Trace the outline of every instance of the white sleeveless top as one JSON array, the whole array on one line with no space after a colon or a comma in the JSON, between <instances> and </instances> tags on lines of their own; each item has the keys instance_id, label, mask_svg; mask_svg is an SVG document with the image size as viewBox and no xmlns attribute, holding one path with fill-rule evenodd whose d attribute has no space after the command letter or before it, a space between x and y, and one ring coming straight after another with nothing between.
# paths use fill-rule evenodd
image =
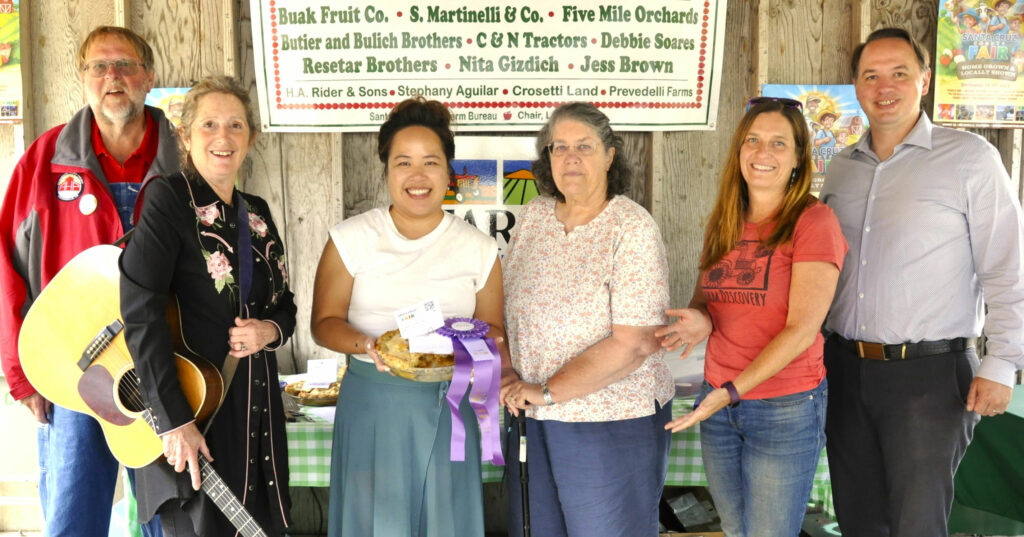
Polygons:
<instances>
[{"instance_id":1,"label":"white sleeveless top","mask_svg":"<svg viewBox=\"0 0 1024 537\"><path fill-rule=\"evenodd\" d=\"M483 288L497 258L498 248L494 240L475 227L448 213L434 230L421 238L410 240L399 234L387 208L377 208L340 222L330 230L330 235L347 269L354 279L347 321L360 332L376 337L397 327L393 314L396 310L433 298L438 300L445 317L472 317L476 308L476 293ZM358 354L354 358L368 362L372 361L366 354Z\"/></svg>"}]
</instances>

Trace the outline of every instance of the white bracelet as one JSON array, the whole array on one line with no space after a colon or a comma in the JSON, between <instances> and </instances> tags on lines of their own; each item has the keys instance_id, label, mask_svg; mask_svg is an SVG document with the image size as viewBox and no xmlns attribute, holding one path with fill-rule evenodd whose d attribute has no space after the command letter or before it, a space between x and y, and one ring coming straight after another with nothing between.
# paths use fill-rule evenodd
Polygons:
<instances>
[{"instance_id":1,"label":"white bracelet","mask_svg":"<svg viewBox=\"0 0 1024 537\"><path fill-rule=\"evenodd\" d=\"M549 390L546 380L541 386L542 392L543 397L546 405L552 405L554 402L551 394Z\"/></svg>"}]
</instances>

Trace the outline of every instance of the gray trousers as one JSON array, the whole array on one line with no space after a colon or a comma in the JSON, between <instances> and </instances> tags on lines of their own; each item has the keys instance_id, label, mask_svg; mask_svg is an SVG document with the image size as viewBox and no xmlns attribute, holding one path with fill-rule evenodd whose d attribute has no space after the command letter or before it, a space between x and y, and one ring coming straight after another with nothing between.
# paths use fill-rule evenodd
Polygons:
<instances>
[{"instance_id":1,"label":"gray trousers","mask_svg":"<svg viewBox=\"0 0 1024 537\"><path fill-rule=\"evenodd\" d=\"M837 517L843 537L934 537L948 535L947 526L953 498L953 476L971 439L979 416L965 408L968 391L979 363L975 349L903 361L878 361L862 359L830 338L825 345L825 362L830 391L826 425L828 458Z\"/></svg>"}]
</instances>

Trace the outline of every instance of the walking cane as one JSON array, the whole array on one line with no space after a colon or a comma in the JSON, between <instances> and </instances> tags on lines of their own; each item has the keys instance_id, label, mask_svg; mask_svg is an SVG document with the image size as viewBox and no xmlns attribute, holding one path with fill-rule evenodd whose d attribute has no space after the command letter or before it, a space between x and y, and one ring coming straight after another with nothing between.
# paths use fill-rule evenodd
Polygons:
<instances>
[{"instance_id":1,"label":"walking cane","mask_svg":"<svg viewBox=\"0 0 1024 537\"><path fill-rule=\"evenodd\" d=\"M528 485L527 446L526 423L526 415L520 410L521 414L516 418L519 437L519 451L518 458L520 466L520 481L522 502L523 522L523 537L531 537L529 496Z\"/></svg>"}]
</instances>

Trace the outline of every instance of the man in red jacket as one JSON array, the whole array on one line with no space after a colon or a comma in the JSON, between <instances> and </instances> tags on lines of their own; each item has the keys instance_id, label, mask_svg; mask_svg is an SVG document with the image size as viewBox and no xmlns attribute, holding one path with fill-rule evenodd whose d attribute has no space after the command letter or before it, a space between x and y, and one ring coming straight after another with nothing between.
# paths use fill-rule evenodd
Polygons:
<instances>
[{"instance_id":1,"label":"man in red jacket","mask_svg":"<svg viewBox=\"0 0 1024 537\"><path fill-rule=\"evenodd\" d=\"M178 168L175 137L161 110L144 106L145 96L154 84L153 51L142 37L125 28L104 26L92 31L79 48L78 67L88 105L75 114L68 123L47 131L29 147L13 172L0 213L0 357L11 394L39 420L40 492L48 537L74 535L107 536L118 465L108 449L98 424L90 417L51 404L33 388L24 375L18 352L18 339L23 317L42 289L71 258L88 247L114 242L133 226L142 185L151 177L175 172Z\"/></svg>"}]
</instances>

